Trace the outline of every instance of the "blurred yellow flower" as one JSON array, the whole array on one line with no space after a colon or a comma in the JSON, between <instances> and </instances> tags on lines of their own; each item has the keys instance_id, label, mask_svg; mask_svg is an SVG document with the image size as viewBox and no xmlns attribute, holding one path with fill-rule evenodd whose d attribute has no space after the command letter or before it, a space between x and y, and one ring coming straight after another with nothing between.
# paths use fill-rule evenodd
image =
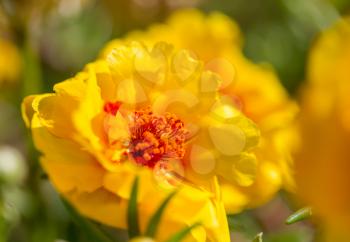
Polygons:
<instances>
[{"instance_id":1,"label":"blurred yellow flower","mask_svg":"<svg viewBox=\"0 0 350 242\"><path fill-rule=\"evenodd\" d=\"M4 82L9 82L16 81L19 77L21 69L21 58L18 50L16 46L11 42L5 39L0 37L0 84Z\"/></svg>"},{"instance_id":2,"label":"blurred yellow flower","mask_svg":"<svg viewBox=\"0 0 350 242\"><path fill-rule=\"evenodd\" d=\"M310 53L307 76L308 82L302 93L302 108L300 124L301 138L301 149L296 158L296 179L298 193L306 203L312 205L316 214L322 218L327 232L324 240L328 242L337 241L341 242L350 241L350 178L349 174L350 164L350 95L350 77L349 73L350 59L350 18L340 20L333 28L323 32Z\"/></svg>"},{"instance_id":3,"label":"blurred yellow flower","mask_svg":"<svg viewBox=\"0 0 350 242\"><path fill-rule=\"evenodd\" d=\"M250 152L259 141L259 132L253 122L248 119L218 91L222 81L218 76L204 69L204 63L192 57L187 51L175 49L162 41L150 49L137 42L114 47L104 58L87 65L86 69L70 79L55 85L53 93L30 96L24 100L22 109L25 122L31 127L35 144L42 153L41 164L58 190L84 215L109 225L125 228L125 215L131 187L136 175L140 176L139 206L141 228L145 229L145 224L166 196L175 188L179 188L179 192L171 202L164 215L156 240L162 241L175 232L196 222L200 222L204 225L193 230L188 241L230 241L226 217L216 176L241 184L250 184L254 179L256 171L256 157Z\"/></svg>"},{"instance_id":4,"label":"blurred yellow flower","mask_svg":"<svg viewBox=\"0 0 350 242\"><path fill-rule=\"evenodd\" d=\"M195 9L177 11L165 24L159 24L151 26L148 31L136 31L131 33L124 39L117 39L110 42L102 53L103 57L121 43L131 41L136 39L145 43L149 46L158 41L165 41L171 43L178 48L188 49L192 55L205 61L205 69L212 71L224 81L220 87L222 95L251 119L256 122L261 132L261 139L259 147L253 151L258 161L256 180L251 180L243 182L239 182L224 178L220 178L223 191L223 196L228 212L238 212L244 208L260 205L269 200L283 185L291 190L294 186L291 169L292 163L290 152L294 144L295 131L292 124L297 112L297 106L289 97L271 68L267 66L255 64L245 58L242 52L242 39L238 26L228 17L219 13L213 13L207 16ZM231 140L227 145L235 147Z\"/></svg>"}]
</instances>

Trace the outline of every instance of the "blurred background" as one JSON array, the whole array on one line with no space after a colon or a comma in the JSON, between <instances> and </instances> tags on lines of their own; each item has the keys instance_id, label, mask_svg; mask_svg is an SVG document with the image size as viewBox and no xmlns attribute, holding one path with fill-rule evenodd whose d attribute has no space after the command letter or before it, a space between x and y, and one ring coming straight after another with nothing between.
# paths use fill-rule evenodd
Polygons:
<instances>
[{"instance_id":1,"label":"blurred background","mask_svg":"<svg viewBox=\"0 0 350 242\"><path fill-rule=\"evenodd\" d=\"M205 12L220 11L231 17L239 24L245 39L244 51L247 57L257 63L265 63L272 66L291 95L295 96L303 83L308 51L318 33L333 23L339 16L347 13L350 9L350 0L250 0L249 3L245 0L98 0L0 0L0 69L11 62L15 67L0 77L0 242L57 242L68 241L73 242L86 241L83 235L69 217L58 196L51 186L37 162L38 155L33 146L20 114L20 102L24 96L35 93L50 92L55 83L70 77L83 68L84 64L96 58L99 51L107 41L122 36L130 30L147 28L150 24L163 21L175 10L180 8L197 7ZM266 242L303 242L312 241L318 234L311 225L304 223L287 227L283 224L285 219L294 209L293 204L286 202L286 194L282 194L262 208L249 211L228 218L234 241L244 242L263 230ZM3 59L6 50L11 58Z\"/></svg>"}]
</instances>

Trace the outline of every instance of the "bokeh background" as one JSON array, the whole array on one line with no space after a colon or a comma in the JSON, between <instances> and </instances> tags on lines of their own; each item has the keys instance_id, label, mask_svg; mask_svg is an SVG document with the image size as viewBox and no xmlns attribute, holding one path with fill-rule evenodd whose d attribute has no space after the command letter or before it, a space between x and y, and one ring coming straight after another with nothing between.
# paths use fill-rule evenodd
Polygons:
<instances>
[{"instance_id":1,"label":"bokeh background","mask_svg":"<svg viewBox=\"0 0 350 242\"><path fill-rule=\"evenodd\" d=\"M71 219L38 163L38 155L31 142L29 133L24 126L20 113L20 102L24 96L35 93L50 92L55 83L70 77L83 68L84 64L96 58L97 54L107 41L122 36L130 30L147 28L150 24L163 21L174 11L180 8L196 7L206 12L220 11L228 15L238 23L244 35L244 54L254 62L272 66L278 74L282 83L296 100L305 78L305 71L309 49L319 32L328 27L341 15L348 13L350 9L350 0L344 0L190 0L0 0L0 39L7 39L18 48L18 75L0 83L0 242L58 242L67 241L74 242L88 240ZM291 226L284 225L284 220L298 205L289 195L281 192L278 197L263 207L228 217L234 241L241 242L249 241L258 232L264 231L264 242L307 242L322 234L310 224L304 223ZM4 54L4 50L0 48L0 56ZM0 67L4 66L7 62L0 62ZM102 228L110 233L109 228Z\"/></svg>"}]
</instances>

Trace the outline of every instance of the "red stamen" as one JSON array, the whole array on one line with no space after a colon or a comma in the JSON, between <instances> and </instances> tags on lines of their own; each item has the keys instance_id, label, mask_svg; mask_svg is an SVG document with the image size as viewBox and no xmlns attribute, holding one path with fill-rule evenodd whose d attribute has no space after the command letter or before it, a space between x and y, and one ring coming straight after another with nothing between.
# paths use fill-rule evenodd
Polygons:
<instances>
[{"instance_id":1,"label":"red stamen","mask_svg":"<svg viewBox=\"0 0 350 242\"><path fill-rule=\"evenodd\" d=\"M103 108L105 112L113 115L116 115L121 105L121 102L117 102L119 101L115 102L109 102L105 103L104 108Z\"/></svg>"},{"instance_id":2,"label":"red stamen","mask_svg":"<svg viewBox=\"0 0 350 242\"><path fill-rule=\"evenodd\" d=\"M184 123L174 115L167 113L163 116L154 115L149 109L135 111L134 121L131 125L131 133L130 152L137 164L153 168L159 160L175 159L180 160L184 157L185 151L185 143L188 132L184 127Z\"/></svg>"}]
</instances>

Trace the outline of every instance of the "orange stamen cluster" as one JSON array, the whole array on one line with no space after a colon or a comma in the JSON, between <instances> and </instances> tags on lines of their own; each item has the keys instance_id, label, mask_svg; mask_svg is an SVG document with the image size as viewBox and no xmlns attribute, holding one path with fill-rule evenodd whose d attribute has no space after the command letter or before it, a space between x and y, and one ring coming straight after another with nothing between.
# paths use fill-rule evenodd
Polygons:
<instances>
[{"instance_id":1,"label":"orange stamen cluster","mask_svg":"<svg viewBox=\"0 0 350 242\"><path fill-rule=\"evenodd\" d=\"M161 160L174 159L181 160L185 154L185 143L188 132L184 127L184 123L173 114L167 113L162 116L155 115L153 112L148 109L143 109L134 113L134 120L130 126L131 134L131 139L129 151L136 163L145 166L152 168Z\"/></svg>"}]
</instances>

